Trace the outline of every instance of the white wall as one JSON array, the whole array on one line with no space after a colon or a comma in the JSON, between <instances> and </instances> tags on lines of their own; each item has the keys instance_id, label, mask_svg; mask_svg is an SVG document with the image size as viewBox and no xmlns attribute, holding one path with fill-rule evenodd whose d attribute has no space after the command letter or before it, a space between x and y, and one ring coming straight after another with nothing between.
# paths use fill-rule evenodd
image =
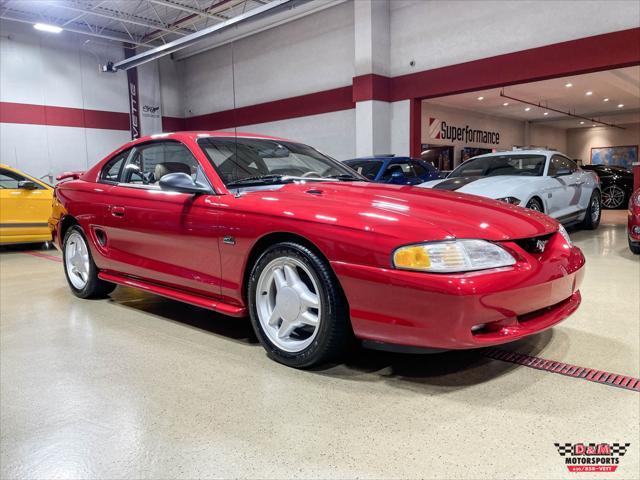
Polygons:
<instances>
[{"instance_id":1,"label":"white wall","mask_svg":"<svg viewBox=\"0 0 640 480\"><path fill-rule=\"evenodd\" d=\"M557 150L564 153L567 153L567 130L561 128L557 128L534 124L530 124L530 135L528 145L530 146Z\"/></svg>"},{"instance_id":2,"label":"white wall","mask_svg":"<svg viewBox=\"0 0 640 480\"><path fill-rule=\"evenodd\" d=\"M576 128L567 130L567 154L573 158L581 159L585 165L590 163L591 148L614 146L640 145L640 123L621 125L626 130L622 130L615 128L603 127Z\"/></svg>"},{"instance_id":3,"label":"white wall","mask_svg":"<svg viewBox=\"0 0 640 480\"><path fill-rule=\"evenodd\" d=\"M515 1L493 0L392 0L390 37L391 51L391 75L395 76L435 68L595 35L637 27L640 23L640 3L636 0L609 0L605 1L585 0L521 0ZM408 66L411 59L416 61L415 67Z\"/></svg>"},{"instance_id":4,"label":"white wall","mask_svg":"<svg viewBox=\"0 0 640 480\"><path fill-rule=\"evenodd\" d=\"M355 157L355 109L347 110L286 120L244 126L238 127L238 131L242 131L282 137L310 145L322 152L339 160L343 160Z\"/></svg>"},{"instance_id":5,"label":"white wall","mask_svg":"<svg viewBox=\"0 0 640 480\"><path fill-rule=\"evenodd\" d=\"M185 98L186 117L194 116L232 109L234 105L234 76L235 80L235 103L237 108L350 85L354 74L353 3L347 2L311 15L197 55L184 60ZM235 69L232 69L232 56L234 60Z\"/></svg>"},{"instance_id":6,"label":"white wall","mask_svg":"<svg viewBox=\"0 0 640 480\"><path fill-rule=\"evenodd\" d=\"M91 40L87 42L87 37L67 32L57 35L35 31L30 25L1 21L0 26L0 101L5 102L129 113L126 77L122 74L107 74L98 72L98 64L123 59L123 49ZM0 162L18 167L37 177L48 175L54 176L65 170L83 170L131 138L128 131L122 131L68 127L1 123L0 128Z\"/></svg>"}]
</instances>

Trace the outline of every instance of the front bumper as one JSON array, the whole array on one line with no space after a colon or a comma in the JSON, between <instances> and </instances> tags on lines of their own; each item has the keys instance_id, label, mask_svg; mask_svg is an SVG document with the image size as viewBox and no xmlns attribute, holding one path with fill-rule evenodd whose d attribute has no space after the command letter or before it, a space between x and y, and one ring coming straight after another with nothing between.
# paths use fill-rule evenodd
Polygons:
<instances>
[{"instance_id":1,"label":"front bumper","mask_svg":"<svg viewBox=\"0 0 640 480\"><path fill-rule=\"evenodd\" d=\"M513 267L460 274L431 274L373 267L336 262L331 263L344 289L349 304L353 329L358 338L379 342L406 346L445 349L468 349L510 342L547 329L565 319L578 308L581 300L579 289L584 273L584 257L578 247L568 247L560 235L554 235L543 254L529 254L513 243L502 244L518 257L518 262Z\"/></svg>"},{"instance_id":2,"label":"front bumper","mask_svg":"<svg viewBox=\"0 0 640 480\"><path fill-rule=\"evenodd\" d=\"M630 241L636 243L640 243L640 209L637 208L633 209L630 206L628 213L628 233Z\"/></svg>"}]
</instances>

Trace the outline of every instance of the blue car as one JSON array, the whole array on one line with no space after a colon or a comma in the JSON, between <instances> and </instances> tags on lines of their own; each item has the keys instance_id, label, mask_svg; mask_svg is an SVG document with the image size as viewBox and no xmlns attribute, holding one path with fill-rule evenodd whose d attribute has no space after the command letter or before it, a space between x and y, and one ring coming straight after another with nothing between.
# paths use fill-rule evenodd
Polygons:
<instances>
[{"instance_id":1,"label":"blue car","mask_svg":"<svg viewBox=\"0 0 640 480\"><path fill-rule=\"evenodd\" d=\"M419 159L414 159L407 157L383 156L374 156L376 157L358 158L344 161L348 166L372 181L382 183L409 185L416 185L431 180L435 180L439 179L439 171L429 162Z\"/></svg>"}]
</instances>

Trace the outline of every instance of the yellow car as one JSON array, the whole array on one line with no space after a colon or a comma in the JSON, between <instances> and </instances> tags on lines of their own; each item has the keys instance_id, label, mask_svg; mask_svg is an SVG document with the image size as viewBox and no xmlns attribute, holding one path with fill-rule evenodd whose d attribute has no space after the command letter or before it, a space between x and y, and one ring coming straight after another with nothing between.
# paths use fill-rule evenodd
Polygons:
<instances>
[{"instance_id":1,"label":"yellow car","mask_svg":"<svg viewBox=\"0 0 640 480\"><path fill-rule=\"evenodd\" d=\"M53 187L16 169L0 164L0 245L41 242L51 241L51 233L48 226L48 222L52 209Z\"/></svg>"}]
</instances>

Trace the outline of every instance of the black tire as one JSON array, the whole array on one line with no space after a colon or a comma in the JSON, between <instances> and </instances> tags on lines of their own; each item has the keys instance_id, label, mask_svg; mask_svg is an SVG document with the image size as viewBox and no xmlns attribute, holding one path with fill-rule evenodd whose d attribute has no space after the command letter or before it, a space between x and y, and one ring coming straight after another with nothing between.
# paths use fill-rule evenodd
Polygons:
<instances>
[{"instance_id":1,"label":"black tire","mask_svg":"<svg viewBox=\"0 0 640 480\"><path fill-rule=\"evenodd\" d=\"M597 229L600 223L602 214L602 207L600 194L598 191L594 191L590 199L588 208L587 208L584 219L581 224L581 228L589 230L593 230ZM597 211L597 215L593 213Z\"/></svg>"},{"instance_id":2,"label":"black tire","mask_svg":"<svg viewBox=\"0 0 640 480\"><path fill-rule=\"evenodd\" d=\"M276 361L293 368L306 368L341 360L354 339L348 313L348 308L338 281L326 261L308 247L292 242L283 242L273 245L264 251L253 266L248 282L248 290L247 295L251 322L257 337L269 356ZM256 300L259 279L265 267L273 261L282 257L293 258L303 263L312 275L318 287L321 311L317 334L310 345L298 352L288 352L275 345L264 330L259 319Z\"/></svg>"},{"instance_id":3,"label":"black tire","mask_svg":"<svg viewBox=\"0 0 640 480\"><path fill-rule=\"evenodd\" d=\"M85 299L94 299L107 297L117 286L113 283L104 281L98 278L98 269L93 260L87 239L81 227L77 225L73 225L67 231L64 238L62 248L64 270L68 285L75 296ZM87 281L83 288L76 288L70 279L70 275L67 268L66 247L70 236L75 233L79 234L84 241L87 247L89 262L89 271Z\"/></svg>"},{"instance_id":4,"label":"black tire","mask_svg":"<svg viewBox=\"0 0 640 480\"><path fill-rule=\"evenodd\" d=\"M628 238L628 242L629 246L630 249L633 254L640 255L640 243L636 243L632 242L630 238Z\"/></svg>"},{"instance_id":5,"label":"black tire","mask_svg":"<svg viewBox=\"0 0 640 480\"><path fill-rule=\"evenodd\" d=\"M544 209L541 201L538 199L534 197L534 198L530 199L526 206L526 208L543 213L544 213Z\"/></svg>"}]
</instances>

